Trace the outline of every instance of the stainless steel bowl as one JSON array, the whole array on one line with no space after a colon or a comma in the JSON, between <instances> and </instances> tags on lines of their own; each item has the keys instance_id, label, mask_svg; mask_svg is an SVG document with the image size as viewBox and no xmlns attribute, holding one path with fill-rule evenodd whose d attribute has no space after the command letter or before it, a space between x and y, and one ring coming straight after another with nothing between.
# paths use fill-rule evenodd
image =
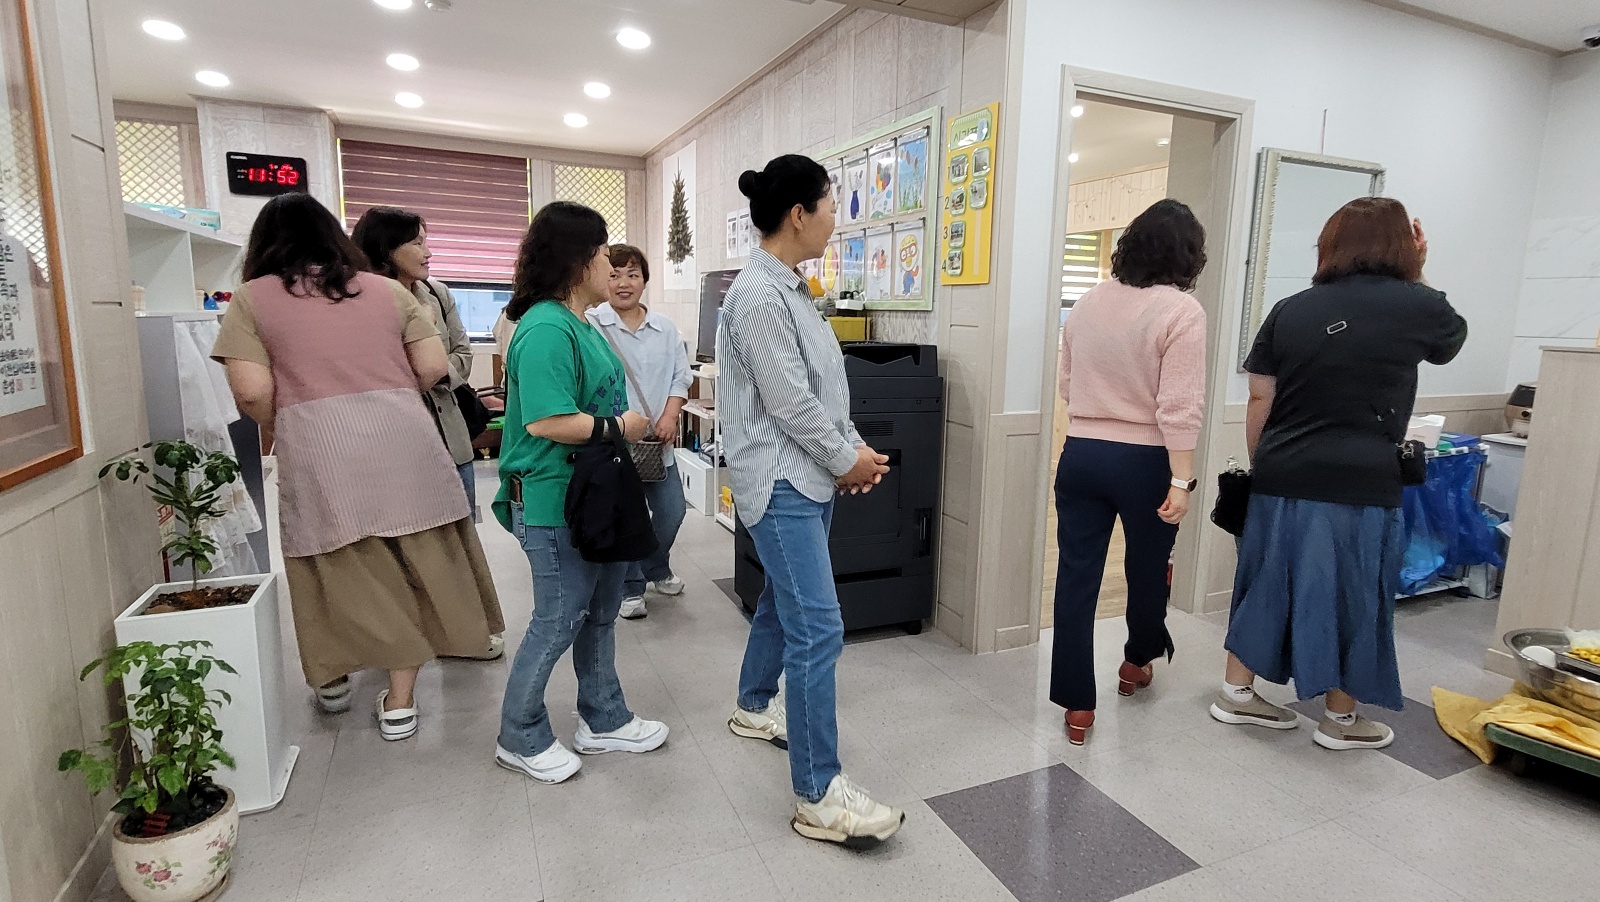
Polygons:
<instances>
[{"instance_id":1,"label":"stainless steel bowl","mask_svg":"<svg viewBox=\"0 0 1600 902\"><path fill-rule=\"evenodd\" d=\"M1557 653L1568 651L1569 647L1565 632L1560 630L1536 629L1524 629L1505 634L1504 641L1519 666L1523 683L1541 699L1593 719L1600 719L1600 682L1542 664L1524 655L1523 650L1530 646L1543 646Z\"/></svg>"}]
</instances>

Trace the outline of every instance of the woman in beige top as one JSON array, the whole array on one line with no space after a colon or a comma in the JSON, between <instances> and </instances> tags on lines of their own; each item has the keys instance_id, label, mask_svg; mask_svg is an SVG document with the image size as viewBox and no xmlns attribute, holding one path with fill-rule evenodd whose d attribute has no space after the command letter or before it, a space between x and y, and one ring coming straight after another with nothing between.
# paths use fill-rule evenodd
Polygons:
<instances>
[{"instance_id":1,"label":"woman in beige top","mask_svg":"<svg viewBox=\"0 0 1600 902\"><path fill-rule=\"evenodd\" d=\"M225 364L240 409L277 438L282 544L303 671L323 710L333 713L349 709L351 673L371 667L388 671L388 688L378 695L376 711L384 740L405 740L417 731L418 715L413 689L421 665L438 656L478 655L505 626L465 495L422 395L449 370L437 330L416 298L392 280L361 271L366 262L331 213L308 195L291 193L269 201L255 222L246 251L242 284L223 322L212 356Z\"/></svg>"}]
</instances>

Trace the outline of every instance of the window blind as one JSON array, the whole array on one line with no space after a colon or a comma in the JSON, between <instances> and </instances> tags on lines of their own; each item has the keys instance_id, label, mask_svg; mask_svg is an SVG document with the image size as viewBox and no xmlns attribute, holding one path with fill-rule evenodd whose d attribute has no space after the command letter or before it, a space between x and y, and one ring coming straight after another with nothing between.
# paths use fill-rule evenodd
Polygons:
<instances>
[{"instance_id":1,"label":"window blind","mask_svg":"<svg viewBox=\"0 0 1600 902\"><path fill-rule=\"evenodd\" d=\"M381 205L399 206L425 218L434 276L443 279L509 283L512 279L518 247L530 221L529 163L526 159L346 140L340 142L344 218L350 229L367 209Z\"/></svg>"},{"instance_id":2,"label":"window blind","mask_svg":"<svg viewBox=\"0 0 1600 902\"><path fill-rule=\"evenodd\" d=\"M1068 235L1065 240L1061 284L1061 301L1063 307L1070 308L1092 287L1102 281L1101 270L1101 260L1104 232L1087 232Z\"/></svg>"}]
</instances>

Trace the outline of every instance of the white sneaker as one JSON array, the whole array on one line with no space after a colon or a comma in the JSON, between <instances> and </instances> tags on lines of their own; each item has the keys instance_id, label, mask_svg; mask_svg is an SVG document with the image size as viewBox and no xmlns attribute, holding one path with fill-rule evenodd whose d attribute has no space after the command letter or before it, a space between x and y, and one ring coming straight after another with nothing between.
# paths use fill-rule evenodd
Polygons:
<instances>
[{"instance_id":1,"label":"white sneaker","mask_svg":"<svg viewBox=\"0 0 1600 902\"><path fill-rule=\"evenodd\" d=\"M766 708L759 712L751 712L737 707L728 723L731 731L742 737L756 739L768 742L781 749L788 749L786 717L786 709L781 692L772 698Z\"/></svg>"},{"instance_id":2,"label":"white sneaker","mask_svg":"<svg viewBox=\"0 0 1600 902\"><path fill-rule=\"evenodd\" d=\"M841 773L833 779L824 798L816 803L799 802L792 824L793 829L802 836L821 841L833 842L857 849L871 848L893 836L904 822L904 811L875 802Z\"/></svg>"},{"instance_id":3,"label":"white sneaker","mask_svg":"<svg viewBox=\"0 0 1600 902\"><path fill-rule=\"evenodd\" d=\"M651 583L657 593L664 596L675 597L683 594L686 587L684 582L674 574L666 579Z\"/></svg>"},{"instance_id":4,"label":"white sneaker","mask_svg":"<svg viewBox=\"0 0 1600 902\"><path fill-rule=\"evenodd\" d=\"M378 721L382 738L386 741L398 741L410 738L417 732L419 716L414 700L412 707L386 710L384 704L390 692L385 688L377 697L375 714Z\"/></svg>"},{"instance_id":5,"label":"white sneaker","mask_svg":"<svg viewBox=\"0 0 1600 902\"><path fill-rule=\"evenodd\" d=\"M314 696L317 706L323 712L329 714L337 714L347 712L351 706L352 683L348 676L315 689Z\"/></svg>"},{"instance_id":6,"label":"white sneaker","mask_svg":"<svg viewBox=\"0 0 1600 902\"><path fill-rule=\"evenodd\" d=\"M497 744L494 761L500 767L520 773L538 782L549 784L561 783L577 773L581 767L581 760L557 740L547 749L537 755L531 756L518 755Z\"/></svg>"},{"instance_id":7,"label":"white sneaker","mask_svg":"<svg viewBox=\"0 0 1600 902\"><path fill-rule=\"evenodd\" d=\"M581 754L592 755L615 751L638 753L650 752L660 747L667 739L670 730L664 723L645 720L636 716L631 721L619 729L606 733L594 733L581 718L575 736L575 750Z\"/></svg>"},{"instance_id":8,"label":"white sneaker","mask_svg":"<svg viewBox=\"0 0 1600 902\"><path fill-rule=\"evenodd\" d=\"M623 599L619 613L620 618L629 620L644 619L648 614L644 599L641 595Z\"/></svg>"}]
</instances>

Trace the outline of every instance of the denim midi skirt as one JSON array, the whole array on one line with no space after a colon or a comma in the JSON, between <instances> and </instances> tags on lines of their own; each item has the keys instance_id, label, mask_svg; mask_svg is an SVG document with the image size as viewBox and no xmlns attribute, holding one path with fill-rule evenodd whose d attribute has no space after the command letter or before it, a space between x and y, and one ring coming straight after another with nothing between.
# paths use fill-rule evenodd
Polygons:
<instances>
[{"instance_id":1,"label":"denim midi skirt","mask_svg":"<svg viewBox=\"0 0 1600 902\"><path fill-rule=\"evenodd\" d=\"M1226 648L1254 673L1276 684L1293 682L1302 701L1338 688L1364 703L1400 711L1403 706L1394 639L1394 610L1405 543L1401 510L1345 505L1254 494L1251 499L1239 556Z\"/></svg>"}]
</instances>

